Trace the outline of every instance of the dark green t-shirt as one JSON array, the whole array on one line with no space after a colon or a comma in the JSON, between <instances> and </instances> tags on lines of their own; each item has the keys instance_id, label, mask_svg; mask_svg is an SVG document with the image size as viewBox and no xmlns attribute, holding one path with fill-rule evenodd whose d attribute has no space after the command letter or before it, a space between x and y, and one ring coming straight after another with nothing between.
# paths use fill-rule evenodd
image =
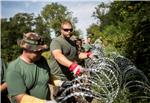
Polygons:
<instances>
[{"instance_id":1,"label":"dark green t-shirt","mask_svg":"<svg viewBox=\"0 0 150 103\"><path fill-rule=\"evenodd\" d=\"M77 55L77 52L75 43L73 41L64 39L61 35L52 40L51 45L50 43L50 48L51 52L54 50L58 49L62 51L63 55L65 55L66 58L72 61L74 61ZM73 73L70 72L67 67L63 66L64 65L59 64L53 56L53 54L51 57L50 66L52 74L53 74L57 77L62 80L72 80L74 78Z\"/></svg>"},{"instance_id":2,"label":"dark green t-shirt","mask_svg":"<svg viewBox=\"0 0 150 103\"><path fill-rule=\"evenodd\" d=\"M25 92L30 95L41 99L46 99L48 100L50 96L50 91L48 85L48 83L50 75L50 69L47 63L47 62L44 57L41 57L41 59L32 64L28 64L18 57L17 59L12 62L8 65L8 70L6 76L6 82L8 86L8 92L10 97L12 97L12 101L14 103L15 103L15 100L13 98L15 96L22 93L26 93Z\"/></svg>"}]
</instances>

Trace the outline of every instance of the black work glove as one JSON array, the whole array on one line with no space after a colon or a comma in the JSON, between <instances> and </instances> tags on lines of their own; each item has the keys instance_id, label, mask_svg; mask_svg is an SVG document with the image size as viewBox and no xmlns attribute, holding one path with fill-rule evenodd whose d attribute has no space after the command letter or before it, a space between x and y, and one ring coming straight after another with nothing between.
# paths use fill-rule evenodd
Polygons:
<instances>
[{"instance_id":1,"label":"black work glove","mask_svg":"<svg viewBox=\"0 0 150 103\"><path fill-rule=\"evenodd\" d=\"M71 81L64 81L61 86L63 88L67 88L72 86L73 85Z\"/></svg>"},{"instance_id":2,"label":"black work glove","mask_svg":"<svg viewBox=\"0 0 150 103\"><path fill-rule=\"evenodd\" d=\"M61 96L61 95L65 89L71 87L73 85L71 81L64 81L60 87L59 87L56 95L57 97Z\"/></svg>"}]
</instances>

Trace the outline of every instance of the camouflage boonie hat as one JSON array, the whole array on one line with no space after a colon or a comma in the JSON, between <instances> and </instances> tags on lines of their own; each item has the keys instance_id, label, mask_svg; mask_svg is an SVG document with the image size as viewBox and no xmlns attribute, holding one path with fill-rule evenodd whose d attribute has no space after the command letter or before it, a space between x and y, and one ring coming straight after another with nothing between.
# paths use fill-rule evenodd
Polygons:
<instances>
[{"instance_id":1,"label":"camouflage boonie hat","mask_svg":"<svg viewBox=\"0 0 150 103\"><path fill-rule=\"evenodd\" d=\"M28 32L30 33L23 34L23 39L17 40L17 44L22 48L30 51L43 51L48 50L48 46L45 44L44 43L44 38L36 33L32 32Z\"/></svg>"}]
</instances>

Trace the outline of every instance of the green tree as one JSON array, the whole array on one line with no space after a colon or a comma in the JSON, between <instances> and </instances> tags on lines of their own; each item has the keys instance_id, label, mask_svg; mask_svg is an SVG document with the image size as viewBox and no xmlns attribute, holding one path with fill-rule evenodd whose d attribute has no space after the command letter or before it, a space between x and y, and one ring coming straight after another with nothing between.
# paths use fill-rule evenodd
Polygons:
<instances>
[{"instance_id":1,"label":"green tree","mask_svg":"<svg viewBox=\"0 0 150 103\"><path fill-rule=\"evenodd\" d=\"M34 14L32 13L33 14L23 13L19 13L17 14L12 18L10 18L11 27L17 29L16 31L18 31L15 33L20 34L25 33L31 31L32 31L32 27L34 24Z\"/></svg>"},{"instance_id":2,"label":"green tree","mask_svg":"<svg viewBox=\"0 0 150 103\"><path fill-rule=\"evenodd\" d=\"M95 11L94 11L92 16L96 19L97 19L97 20L101 26L101 29L103 29L104 25L106 25L112 20L108 20L107 13L109 9L109 5L104 3L103 1L102 3L101 3L95 7Z\"/></svg>"},{"instance_id":3,"label":"green tree","mask_svg":"<svg viewBox=\"0 0 150 103\"><path fill-rule=\"evenodd\" d=\"M47 24L47 28L49 28L49 33L50 35L52 31L53 32L56 34L56 37L59 33L60 24L62 20L67 19L71 20L73 23L73 24L77 23L77 18L73 18L72 16L72 12L69 12L67 8L64 6L60 4L56 3L51 3L53 4L49 4L44 7L41 13L42 17L43 17L46 24ZM74 27L75 29L75 26Z\"/></svg>"},{"instance_id":4,"label":"green tree","mask_svg":"<svg viewBox=\"0 0 150 103\"><path fill-rule=\"evenodd\" d=\"M105 51L107 48L107 50L112 51L112 52L117 50L119 53L127 57L134 62L134 63L138 69L140 69L146 74L147 78L150 78L150 65L149 67L150 61L150 45L150 38L149 34L150 30L150 5L149 7L150 2L146 1L116 1L111 3L108 7L109 7L109 11L107 13L103 13L101 9L107 7L107 5L103 4L98 5L95 12L94 17L96 17L100 23L99 27L100 33L97 33L97 35L93 35L97 38L98 35L104 37L107 41L109 45L110 46L105 47ZM131 102L136 103L138 102L141 103L143 99L139 100L134 100ZM90 27L89 30L92 31L94 27ZM118 102L120 103L120 99L119 101L115 101L115 103ZM144 101L144 103L149 103L146 101ZM95 33L98 30L94 30ZM134 98L130 98L131 100ZM120 98L120 96L117 97Z\"/></svg>"},{"instance_id":5,"label":"green tree","mask_svg":"<svg viewBox=\"0 0 150 103\"><path fill-rule=\"evenodd\" d=\"M77 18L73 18L72 15L72 13L68 11L66 7L63 6L56 3L52 3L52 4L49 5L49 4L44 7L42 12L40 13L43 15L38 15L36 18L32 12L31 14L25 13L18 13L12 17L8 19L3 18L2 20L1 18L2 24L2 30L1 28L2 38L2 57L8 62L16 58L20 53L21 50L18 45L17 47L17 42L16 42L18 38L22 38L23 34L23 33L32 32L36 32L41 35L44 35L46 40L47 45L49 45L51 40L51 36L53 32L57 34L56 35L57 37L59 26L60 26L60 22L65 19L68 19L72 21L75 29L75 23L77 22ZM79 35L80 33L78 30L74 29L74 33L75 35Z\"/></svg>"},{"instance_id":6,"label":"green tree","mask_svg":"<svg viewBox=\"0 0 150 103\"><path fill-rule=\"evenodd\" d=\"M7 19L4 18L0 20L3 22L0 24L2 25L1 28L1 42L2 46L1 44L2 57L8 62L16 58L20 53L21 49L17 46L16 47L17 43L17 39L22 37L22 34L27 32L32 31L32 26L34 25L33 18L34 20L33 16L35 15L31 14L23 13L20 13L16 14L14 17Z\"/></svg>"},{"instance_id":7,"label":"green tree","mask_svg":"<svg viewBox=\"0 0 150 103\"><path fill-rule=\"evenodd\" d=\"M45 42L49 47L51 40L51 38L49 32L49 28L47 28L47 24L45 23L43 18L41 18L43 17L39 15L34 19L35 23L33 29L33 31L39 34L44 36Z\"/></svg>"},{"instance_id":8,"label":"green tree","mask_svg":"<svg viewBox=\"0 0 150 103\"><path fill-rule=\"evenodd\" d=\"M92 34L92 41L94 41L100 37L101 36L103 35L101 35L100 26L96 24L92 24L92 26L91 24L87 30L87 33L90 34Z\"/></svg>"}]
</instances>

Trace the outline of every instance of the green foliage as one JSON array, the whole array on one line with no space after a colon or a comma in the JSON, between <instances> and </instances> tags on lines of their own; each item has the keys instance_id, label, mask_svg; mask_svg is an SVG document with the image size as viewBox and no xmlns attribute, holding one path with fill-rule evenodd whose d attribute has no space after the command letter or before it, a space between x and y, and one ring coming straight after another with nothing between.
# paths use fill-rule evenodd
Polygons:
<instances>
[{"instance_id":1,"label":"green foliage","mask_svg":"<svg viewBox=\"0 0 150 103\"><path fill-rule=\"evenodd\" d=\"M142 1L134 1L136 2L130 1L116 1L114 2L113 2L109 5L103 4L105 3L100 4L96 7L96 11L93 14L94 17L98 19L99 22L100 20L100 25L96 25L99 30L97 29L96 30L94 26L91 26L88 30L94 34L93 38L95 39L99 37L103 37L104 41L107 41L107 45L109 45L105 47L105 49L107 53L105 54L109 54L108 52L112 51L116 51L123 55L124 55L131 59L138 67L139 68L149 75L150 68L149 65L150 53L148 53L150 47L149 46L149 41L150 39L148 35L149 29L145 29L148 28L149 28L150 14L150 8L149 4L150 2ZM109 11L105 13L103 8L107 9L109 6ZM142 62L142 58L143 60L145 62Z\"/></svg>"},{"instance_id":2,"label":"green foliage","mask_svg":"<svg viewBox=\"0 0 150 103\"><path fill-rule=\"evenodd\" d=\"M20 50L18 46L17 45L17 39L22 37L22 34L27 32L32 31L32 27L34 23L33 20L33 14L21 13L16 14L14 17L7 19L1 19L2 23L1 34L1 45L2 43L1 49L2 53L1 53L3 58L8 62L14 59L20 54Z\"/></svg>"},{"instance_id":3,"label":"green foliage","mask_svg":"<svg viewBox=\"0 0 150 103\"><path fill-rule=\"evenodd\" d=\"M33 25L34 24L33 19L34 14L20 13L16 14L13 18L10 18L10 25L11 29L16 29L16 31L15 31L18 35L24 33L29 32L27 31L31 31L31 28Z\"/></svg>"},{"instance_id":4,"label":"green foliage","mask_svg":"<svg viewBox=\"0 0 150 103\"><path fill-rule=\"evenodd\" d=\"M94 17L98 19L97 21L100 21L99 25L96 26L100 30L96 30L94 26L91 26L88 30L93 33L97 33L98 34L94 34L93 38L103 37L103 41L104 41L108 42L104 49L106 56L109 56L110 52L116 52L127 57L128 58L133 61L137 68L142 70L146 75L149 80L150 80L150 51L150 35L149 37L150 29L150 5L149 7L150 2L146 1L114 1L116 2L112 2L108 7L108 5L100 4L96 7L96 11L94 15ZM114 103L129 103L128 98L122 98L124 97L124 93L120 93ZM102 8L108 8L109 6L109 10L107 13L103 13ZM143 101L142 100L136 101L131 101L134 103L143 103ZM131 96L128 92L127 97ZM144 101L144 103L148 103L146 102ZM135 94L138 95L140 94Z\"/></svg>"},{"instance_id":5,"label":"green foliage","mask_svg":"<svg viewBox=\"0 0 150 103\"><path fill-rule=\"evenodd\" d=\"M97 6L96 8L95 6L95 12L93 12L93 17L94 17L99 20L96 21L99 21L101 25L101 29L105 28L104 27L103 25L108 24L108 22L112 21L111 20L109 21L107 17L106 19L107 10L109 9L109 5L103 3L103 2L98 5Z\"/></svg>"},{"instance_id":6,"label":"green foliage","mask_svg":"<svg viewBox=\"0 0 150 103\"><path fill-rule=\"evenodd\" d=\"M49 28L47 28L47 25L44 21L42 17L43 16L37 15L39 16L35 18L35 25L34 23L35 28L34 26L35 30L34 28L33 31L39 34L44 36L45 42L45 44L47 44L49 48L51 40L51 38L49 32Z\"/></svg>"},{"instance_id":7,"label":"green foliage","mask_svg":"<svg viewBox=\"0 0 150 103\"><path fill-rule=\"evenodd\" d=\"M34 27L35 25L34 29L35 27L34 31L40 34L45 36L49 36L49 33L47 29L49 28L46 28L46 24L43 19L39 14L38 17L35 18L35 20Z\"/></svg>"},{"instance_id":8,"label":"green foliage","mask_svg":"<svg viewBox=\"0 0 150 103\"><path fill-rule=\"evenodd\" d=\"M150 49L150 38L149 34L150 30L150 21L146 21L146 22L139 23L134 31L134 33L130 39L129 37L129 41L127 47L128 45L128 49L126 49L127 54L128 54L127 56L135 62L138 68L142 70L147 76L149 79L150 77L150 52L149 53Z\"/></svg>"},{"instance_id":9,"label":"green foliage","mask_svg":"<svg viewBox=\"0 0 150 103\"><path fill-rule=\"evenodd\" d=\"M92 37L92 41L94 42L98 37L99 39L99 37L101 34L100 30L100 26L96 24L94 24L90 25L91 26L87 29L87 33L90 34L95 35L93 36Z\"/></svg>"},{"instance_id":10,"label":"green foliage","mask_svg":"<svg viewBox=\"0 0 150 103\"><path fill-rule=\"evenodd\" d=\"M109 44L116 48L119 53L123 55L125 55L125 51L127 43L126 45L127 41L128 43L128 39L130 36L130 34L131 36L129 28L126 27L129 27L125 25L127 24L120 23L116 26L112 25L107 26L103 31L103 35L105 35L105 39L108 41L108 45Z\"/></svg>"},{"instance_id":11,"label":"green foliage","mask_svg":"<svg viewBox=\"0 0 150 103\"><path fill-rule=\"evenodd\" d=\"M131 103L130 99L129 98L130 93L129 92L127 89L122 89L124 90L120 90L116 98L113 103Z\"/></svg>"},{"instance_id":12,"label":"green foliage","mask_svg":"<svg viewBox=\"0 0 150 103\"><path fill-rule=\"evenodd\" d=\"M57 37L59 35L60 23L63 21L61 20L68 19L70 20L74 23L78 22L77 21L77 19L72 17L72 13L68 11L66 7L60 4L56 3L52 3L47 5L43 8L43 9L41 13L42 17L43 17L46 24L47 24L47 28L49 28L49 35L52 31L53 32L56 34Z\"/></svg>"},{"instance_id":13,"label":"green foliage","mask_svg":"<svg viewBox=\"0 0 150 103\"><path fill-rule=\"evenodd\" d=\"M48 63L50 63L50 59L51 55L50 56L50 51L45 51L47 52L42 53L42 57L43 55L47 60Z\"/></svg>"},{"instance_id":14,"label":"green foliage","mask_svg":"<svg viewBox=\"0 0 150 103\"><path fill-rule=\"evenodd\" d=\"M77 21L77 19L72 17L71 11L70 13L67 9L67 8L62 5L55 3L54 3L46 5L43 9L42 14L35 17L33 13L30 14L26 13L20 13L14 14L16 15L12 17L7 19L6 18L2 18L1 21L1 38L2 36L1 42L2 46L1 47L2 53L1 53L3 58L8 62L14 59L19 55L21 50L20 49L16 42L18 38L22 38L23 34L23 33L32 32L32 31L44 36L45 38L45 42L48 46L50 45L52 32L58 34L60 23L63 19L69 19L74 23L78 22ZM80 33L79 31L75 30L74 29L74 34L77 35L81 34Z\"/></svg>"}]
</instances>

